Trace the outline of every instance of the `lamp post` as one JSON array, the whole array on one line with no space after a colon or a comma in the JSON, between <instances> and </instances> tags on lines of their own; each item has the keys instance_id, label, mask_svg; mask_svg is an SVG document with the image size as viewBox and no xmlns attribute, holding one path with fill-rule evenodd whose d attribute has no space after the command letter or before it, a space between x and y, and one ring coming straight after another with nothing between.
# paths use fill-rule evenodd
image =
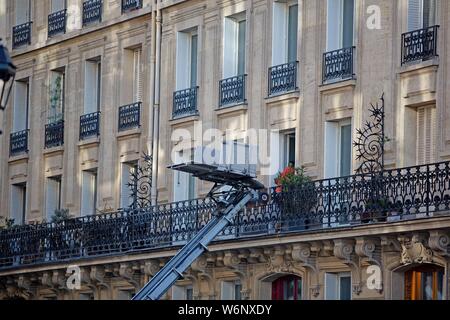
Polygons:
<instances>
[{"instance_id":1,"label":"lamp post","mask_svg":"<svg viewBox=\"0 0 450 320\"><path fill-rule=\"evenodd\" d=\"M0 37L0 86L1 90L0 95L0 109L2 112L6 108L12 89L16 72L16 66L13 64L8 52L7 48L2 45L1 40L2 40ZM1 127L0 129L0 135L2 134Z\"/></svg>"}]
</instances>

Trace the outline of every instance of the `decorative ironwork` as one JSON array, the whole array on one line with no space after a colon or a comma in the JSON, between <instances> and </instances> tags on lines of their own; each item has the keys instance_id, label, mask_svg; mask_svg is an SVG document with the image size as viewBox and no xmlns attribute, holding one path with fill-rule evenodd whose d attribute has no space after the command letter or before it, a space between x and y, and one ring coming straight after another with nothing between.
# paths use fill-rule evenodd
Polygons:
<instances>
[{"instance_id":1,"label":"decorative ironwork","mask_svg":"<svg viewBox=\"0 0 450 320\"><path fill-rule=\"evenodd\" d=\"M54 147L61 146L64 144L64 121L59 121L49 124L48 123L45 127L45 148L50 148Z\"/></svg>"},{"instance_id":2,"label":"decorative ironwork","mask_svg":"<svg viewBox=\"0 0 450 320\"><path fill-rule=\"evenodd\" d=\"M439 26L430 27L413 31L402 34L402 46L401 55L402 59L401 64L407 63L420 60L427 60L434 57L438 56L437 51L438 36L438 32Z\"/></svg>"},{"instance_id":3,"label":"decorative ironwork","mask_svg":"<svg viewBox=\"0 0 450 320\"><path fill-rule=\"evenodd\" d=\"M238 104L241 103L245 103L246 99L245 97L246 95L245 90L246 92L246 74L237 76L221 80L219 87L219 95L220 99L219 104L222 107L228 105Z\"/></svg>"},{"instance_id":4,"label":"decorative ironwork","mask_svg":"<svg viewBox=\"0 0 450 320\"><path fill-rule=\"evenodd\" d=\"M13 48L15 49L21 46L26 45L30 45L31 43L31 32L32 22L28 22L23 24L19 25L13 27Z\"/></svg>"},{"instance_id":5,"label":"decorative ironwork","mask_svg":"<svg viewBox=\"0 0 450 320\"><path fill-rule=\"evenodd\" d=\"M191 88L174 92L173 97L173 111L172 115L174 119L185 116L194 115L198 114L197 103L198 87Z\"/></svg>"},{"instance_id":6,"label":"decorative ironwork","mask_svg":"<svg viewBox=\"0 0 450 320\"><path fill-rule=\"evenodd\" d=\"M153 157L149 155L144 154L141 162L136 169L130 172L131 177L130 182L128 186L130 189L131 193L130 197L132 200L131 208L134 209L147 208L151 206L151 193L152 181Z\"/></svg>"},{"instance_id":7,"label":"decorative ironwork","mask_svg":"<svg viewBox=\"0 0 450 320\"><path fill-rule=\"evenodd\" d=\"M354 78L354 53L355 47L350 47L323 53L323 83L334 80L343 80L351 78Z\"/></svg>"},{"instance_id":8,"label":"decorative ironwork","mask_svg":"<svg viewBox=\"0 0 450 320\"><path fill-rule=\"evenodd\" d=\"M141 102L137 102L132 104L120 107L119 110L118 131L125 131L130 129L137 128L140 126L140 116Z\"/></svg>"},{"instance_id":9,"label":"decorative ironwork","mask_svg":"<svg viewBox=\"0 0 450 320\"><path fill-rule=\"evenodd\" d=\"M122 13L130 11L135 10L142 8L142 0L122 0Z\"/></svg>"},{"instance_id":10,"label":"decorative ironwork","mask_svg":"<svg viewBox=\"0 0 450 320\"><path fill-rule=\"evenodd\" d=\"M384 170L384 147L386 140L384 128L384 120L385 116L384 107L384 92L379 101L375 105L371 104L370 110L372 122L368 121L365 124L364 129L357 129L358 139L354 142L354 146L357 150L357 160L362 162L356 172L360 174L365 174L369 173L371 174Z\"/></svg>"},{"instance_id":11,"label":"decorative ironwork","mask_svg":"<svg viewBox=\"0 0 450 320\"><path fill-rule=\"evenodd\" d=\"M60 11L52 13L48 16L48 36L49 38L61 33L65 33L66 31L67 9L65 9Z\"/></svg>"},{"instance_id":12,"label":"decorative ironwork","mask_svg":"<svg viewBox=\"0 0 450 320\"><path fill-rule=\"evenodd\" d=\"M97 136L100 134L100 111L89 114L83 115L80 118L80 140L83 140L90 137Z\"/></svg>"},{"instance_id":13,"label":"decorative ironwork","mask_svg":"<svg viewBox=\"0 0 450 320\"><path fill-rule=\"evenodd\" d=\"M263 203L256 202L247 206L216 239L221 242L261 236L310 231L320 232L333 228L355 226L376 222L393 222L405 219L421 219L432 216L436 213L448 214L450 207L450 161L438 163L383 171L377 178L376 182L368 175L356 175L315 181L300 186L282 190L272 189L268 191L268 201ZM77 259L95 258L106 255L130 253L138 251L176 247L184 244L209 222L217 204L209 198L207 198L140 208L46 224L18 226L0 231L0 269ZM384 197L378 198L381 193Z\"/></svg>"},{"instance_id":14,"label":"decorative ironwork","mask_svg":"<svg viewBox=\"0 0 450 320\"><path fill-rule=\"evenodd\" d=\"M28 151L28 129L17 132L11 133L10 136L10 156L14 156L23 153L27 153Z\"/></svg>"},{"instance_id":15,"label":"decorative ironwork","mask_svg":"<svg viewBox=\"0 0 450 320\"><path fill-rule=\"evenodd\" d=\"M102 18L102 9L103 1L101 0L88 0L84 2L83 3L83 16L82 20L83 22L83 26L95 22L101 22Z\"/></svg>"},{"instance_id":16,"label":"decorative ironwork","mask_svg":"<svg viewBox=\"0 0 450 320\"><path fill-rule=\"evenodd\" d=\"M268 92L269 96L287 92L297 90L297 77L298 61L276 66L269 68L269 77Z\"/></svg>"}]
</instances>

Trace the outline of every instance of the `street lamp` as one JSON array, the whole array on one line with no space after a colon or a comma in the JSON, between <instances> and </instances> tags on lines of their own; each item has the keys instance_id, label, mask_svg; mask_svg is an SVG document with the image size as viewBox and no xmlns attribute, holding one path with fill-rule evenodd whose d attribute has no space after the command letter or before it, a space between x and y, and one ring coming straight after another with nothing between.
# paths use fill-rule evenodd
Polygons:
<instances>
[{"instance_id":1,"label":"street lamp","mask_svg":"<svg viewBox=\"0 0 450 320\"><path fill-rule=\"evenodd\" d=\"M0 99L0 110L2 111L5 109L9 99L14 81L16 72L16 66L13 64L8 52L7 48L2 45L1 40L2 40L0 37L0 86L1 90ZM12 77L12 81L8 84ZM0 128L0 135L2 132Z\"/></svg>"}]
</instances>

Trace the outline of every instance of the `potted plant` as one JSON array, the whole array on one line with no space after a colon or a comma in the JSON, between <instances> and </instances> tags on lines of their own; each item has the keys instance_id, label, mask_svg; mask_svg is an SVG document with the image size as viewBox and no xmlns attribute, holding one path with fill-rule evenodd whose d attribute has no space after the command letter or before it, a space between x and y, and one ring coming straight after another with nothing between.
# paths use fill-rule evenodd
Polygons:
<instances>
[{"instance_id":1,"label":"potted plant","mask_svg":"<svg viewBox=\"0 0 450 320\"><path fill-rule=\"evenodd\" d=\"M361 223L380 222L386 222L389 211L390 206L389 199L384 196L376 196L371 198L366 202L364 211L361 215Z\"/></svg>"}]
</instances>

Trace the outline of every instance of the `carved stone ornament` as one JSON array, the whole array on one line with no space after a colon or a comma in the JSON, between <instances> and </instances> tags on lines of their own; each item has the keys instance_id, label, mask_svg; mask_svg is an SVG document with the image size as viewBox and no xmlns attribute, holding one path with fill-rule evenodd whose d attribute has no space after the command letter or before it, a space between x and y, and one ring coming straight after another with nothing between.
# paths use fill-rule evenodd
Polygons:
<instances>
[{"instance_id":1,"label":"carved stone ornament","mask_svg":"<svg viewBox=\"0 0 450 320\"><path fill-rule=\"evenodd\" d=\"M402 249L401 258L401 263L405 265L415 263L420 263L418 264L427 263L432 263L433 254L432 250L426 247L424 243L424 239L419 235L413 235L410 239L406 237L400 237L399 240L401 244Z\"/></svg>"}]
</instances>

